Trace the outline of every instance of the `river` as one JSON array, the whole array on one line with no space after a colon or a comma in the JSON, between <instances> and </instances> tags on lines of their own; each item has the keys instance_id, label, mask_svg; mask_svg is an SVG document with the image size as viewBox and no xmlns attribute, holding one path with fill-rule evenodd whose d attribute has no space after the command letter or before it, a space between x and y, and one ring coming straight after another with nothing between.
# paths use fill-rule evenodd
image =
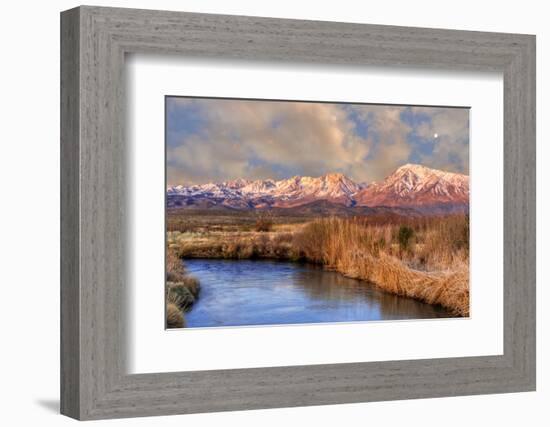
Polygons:
<instances>
[{"instance_id":1,"label":"river","mask_svg":"<svg viewBox=\"0 0 550 427\"><path fill-rule=\"evenodd\" d=\"M416 300L383 292L365 282L345 277L339 273L326 270L320 267L305 264L271 261L203 259L186 259L185 265L188 272L199 279L201 284L200 298L186 315L187 327L196 327L295 324L331 322L345 322L452 317L444 308L427 304Z\"/></svg>"}]
</instances>

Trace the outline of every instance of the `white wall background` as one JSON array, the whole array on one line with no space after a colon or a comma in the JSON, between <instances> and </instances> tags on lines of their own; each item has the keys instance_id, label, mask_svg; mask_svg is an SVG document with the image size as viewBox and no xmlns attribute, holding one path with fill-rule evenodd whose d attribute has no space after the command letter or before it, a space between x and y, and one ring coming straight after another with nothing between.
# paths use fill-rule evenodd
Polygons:
<instances>
[{"instance_id":1,"label":"white wall background","mask_svg":"<svg viewBox=\"0 0 550 427\"><path fill-rule=\"evenodd\" d=\"M74 421L58 415L59 347L59 11L76 6L78 1L8 2L3 3L1 24L2 56L0 87L0 140L2 151L0 158L0 176L2 204L0 211L0 296L1 338L0 420L3 425L22 425L63 426ZM544 2L534 0L486 2L466 0L451 2L416 0L363 2L348 0L333 2L284 0L270 1L245 0L129 1L94 1L98 5L234 14L477 30L528 33L537 34L538 76L538 262L538 392L527 393L314 407L108 421L111 426L186 425L195 427L225 425L253 426L308 425L322 426L379 424L416 426L519 425L542 426L550 423L550 373L547 362L550 340L547 325L550 316L544 306L550 294L544 283L550 279L542 264L550 257L549 228L544 218L550 216L549 191L550 171L543 166L550 161L548 146L542 143L550 137L548 123L543 120L550 115L548 79L550 72L550 28Z\"/></svg>"}]
</instances>

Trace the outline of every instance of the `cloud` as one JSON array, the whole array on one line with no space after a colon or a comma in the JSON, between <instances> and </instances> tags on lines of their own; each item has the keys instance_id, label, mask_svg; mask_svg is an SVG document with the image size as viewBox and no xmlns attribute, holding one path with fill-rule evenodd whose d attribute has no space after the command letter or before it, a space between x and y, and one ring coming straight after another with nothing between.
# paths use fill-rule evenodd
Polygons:
<instances>
[{"instance_id":1,"label":"cloud","mask_svg":"<svg viewBox=\"0 0 550 427\"><path fill-rule=\"evenodd\" d=\"M369 129L369 139L373 148L370 155L363 164L364 173L366 181L383 179L397 168L407 162L411 154L413 148L407 139L408 135L412 131L412 127L403 121L400 117L406 107L374 105L355 105L349 108L356 114L359 119L364 121Z\"/></svg>"},{"instance_id":2,"label":"cloud","mask_svg":"<svg viewBox=\"0 0 550 427\"><path fill-rule=\"evenodd\" d=\"M167 166L168 184L221 181L243 177L251 179L284 178L295 175L317 176L331 172L340 172L359 182L381 180L402 164L415 160L432 167L468 173L468 110L460 109L347 104L182 98L169 98L167 104ZM438 132L438 139L432 136Z\"/></svg>"},{"instance_id":3,"label":"cloud","mask_svg":"<svg viewBox=\"0 0 550 427\"><path fill-rule=\"evenodd\" d=\"M182 179L188 182L202 182L242 177L253 178L272 178L278 173L284 177L289 173L315 176L334 171L352 175L357 170L361 170L369 149L369 141L357 135L353 123L342 108L334 104L268 102L224 100L186 100L179 105L170 106L173 109L179 107L184 109L199 106L204 126L199 132L191 135L173 135L169 141L167 154L169 161L168 179L169 184Z\"/></svg>"}]
</instances>

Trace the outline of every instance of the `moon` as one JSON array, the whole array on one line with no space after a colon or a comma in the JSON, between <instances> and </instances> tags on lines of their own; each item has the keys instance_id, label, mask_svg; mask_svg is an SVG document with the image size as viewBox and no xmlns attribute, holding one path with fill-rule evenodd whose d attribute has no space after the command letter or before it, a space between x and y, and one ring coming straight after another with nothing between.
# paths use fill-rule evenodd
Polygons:
<instances>
[{"instance_id":1,"label":"moon","mask_svg":"<svg viewBox=\"0 0 550 427\"><path fill-rule=\"evenodd\" d=\"M437 139L439 135L437 134L439 133L434 133L433 137L435 138L433 139Z\"/></svg>"}]
</instances>

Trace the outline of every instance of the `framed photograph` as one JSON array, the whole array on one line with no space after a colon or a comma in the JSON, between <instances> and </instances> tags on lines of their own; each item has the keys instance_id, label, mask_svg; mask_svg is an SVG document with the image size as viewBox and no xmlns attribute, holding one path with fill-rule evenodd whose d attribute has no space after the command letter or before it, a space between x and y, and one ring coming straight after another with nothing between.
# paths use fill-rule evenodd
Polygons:
<instances>
[{"instance_id":1,"label":"framed photograph","mask_svg":"<svg viewBox=\"0 0 550 427\"><path fill-rule=\"evenodd\" d=\"M61 412L79 420L313 405L535 390L535 36L82 6L61 13L61 249Z\"/></svg>"},{"instance_id":2,"label":"framed photograph","mask_svg":"<svg viewBox=\"0 0 550 427\"><path fill-rule=\"evenodd\" d=\"M167 233L166 272L166 320L168 328L266 325L469 317L469 108L383 105L301 101L207 98L166 96L166 168L167 176L166 223Z\"/></svg>"}]
</instances>

